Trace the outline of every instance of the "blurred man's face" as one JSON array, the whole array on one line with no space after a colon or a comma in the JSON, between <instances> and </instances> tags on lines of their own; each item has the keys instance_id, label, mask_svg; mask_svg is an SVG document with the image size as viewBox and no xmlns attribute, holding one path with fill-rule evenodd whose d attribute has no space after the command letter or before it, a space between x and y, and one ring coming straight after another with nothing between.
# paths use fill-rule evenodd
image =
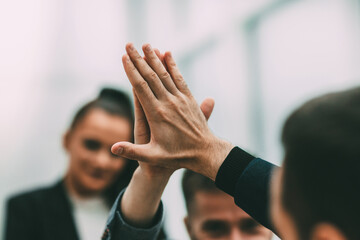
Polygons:
<instances>
[{"instance_id":1,"label":"blurred man's face","mask_svg":"<svg viewBox=\"0 0 360 240\"><path fill-rule=\"evenodd\" d=\"M197 192L193 202L189 211L188 217L185 218L185 223L189 234L192 240L212 239L251 240L267 240L271 239L272 235L271 231L260 225L252 218L235 204L233 198L227 194L219 191L214 192Z\"/></svg>"}]
</instances>

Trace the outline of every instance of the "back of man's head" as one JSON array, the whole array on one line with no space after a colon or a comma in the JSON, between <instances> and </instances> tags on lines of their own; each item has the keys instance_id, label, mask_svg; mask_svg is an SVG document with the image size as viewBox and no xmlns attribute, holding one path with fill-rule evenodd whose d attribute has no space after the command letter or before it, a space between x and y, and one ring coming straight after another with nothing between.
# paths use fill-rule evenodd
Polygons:
<instances>
[{"instance_id":1,"label":"back of man's head","mask_svg":"<svg viewBox=\"0 0 360 240\"><path fill-rule=\"evenodd\" d=\"M309 239L311 232L316 224L323 222L331 223L342 231L348 239L360 239L360 233L358 229L360 225L360 135L360 87L352 90L330 94L311 100L298 109L289 117L284 126L282 137L285 153L282 200L284 207L294 219L301 239Z\"/></svg>"}]
</instances>

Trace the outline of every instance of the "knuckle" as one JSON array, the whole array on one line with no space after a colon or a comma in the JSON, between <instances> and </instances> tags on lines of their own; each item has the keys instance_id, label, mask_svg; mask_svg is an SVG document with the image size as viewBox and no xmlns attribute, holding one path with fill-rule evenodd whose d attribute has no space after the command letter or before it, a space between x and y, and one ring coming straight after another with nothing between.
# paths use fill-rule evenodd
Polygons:
<instances>
[{"instance_id":1,"label":"knuckle","mask_svg":"<svg viewBox=\"0 0 360 240\"><path fill-rule=\"evenodd\" d=\"M146 79L156 80L155 79L157 78L157 74L154 72L152 71L145 74Z\"/></svg>"},{"instance_id":2,"label":"knuckle","mask_svg":"<svg viewBox=\"0 0 360 240\"><path fill-rule=\"evenodd\" d=\"M156 73L155 72L151 72L150 76L152 80L153 79L156 79L158 77Z\"/></svg>"},{"instance_id":3,"label":"knuckle","mask_svg":"<svg viewBox=\"0 0 360 240\"><path fill-rule=\"evenodd\" d=\"M145 81L140 81L136 83L135 83L134 87L137 89L141 90L145 90L143 89L148 88L148 83Z\"/></svg>"},{"instance_id":4,"label":"knuckle","mask_svg":"<svg viewBox=\"0 0 360 240\"><path fill-rule=\"evenodd\" d=\"M172 61L168 63L169 67L175 68L176 66L176 65L175 61Z\"/></svg>"},{"instance_id":5,"label":"knuckle","mask_svg":"<svg viewBox=\"0 0 360 240\"><path fill-rule=\"evenodd\" d=\"M175 106L179 105L177 99L174 97L169 97L168 100L169 106L172 107L177 107ZM181 101L180 102L181 104Z\"/></svg>"},{"instance_id":6,"label":"knuckle","mask_svg":"<svg viewBox=\"0 0 360 240\"><path fill-rule=\"evenodd\" d=\"M170 77L169 73L165 71L165 72L160 73L159 76L161 79L166 79Z\"/></svg>"},{"instance_id":7,"label":"knuckle","mask_svg":"<svg viewBox=\"0 0 360 240\"><path fill-rule=\"evenodd\" d=\"M185 96L186 95L180 94L178 97L180 105L184 105L187 104L187 100Z\"/></svg>"},{"instance_id":8,"label":"knuckle","mask_svg":"<svg viewBox=\"0 0 360 240\"><path fill-rule=\"evenodd\" d=\"M177 81L182 84L186 84L182 75L181 76L180 74L176 76L176 81Z\"/></svg>"},{"instance_id":9,"label":"knuckle","mask_svg":"<svg viewBox=\"0 0 360 240\"><path fill-rule=\"evenodd\" d=\"M140 62L144 60L143 59L139 54L137 54L133 57L136 62Z\"/></svg>"}]
</instances>

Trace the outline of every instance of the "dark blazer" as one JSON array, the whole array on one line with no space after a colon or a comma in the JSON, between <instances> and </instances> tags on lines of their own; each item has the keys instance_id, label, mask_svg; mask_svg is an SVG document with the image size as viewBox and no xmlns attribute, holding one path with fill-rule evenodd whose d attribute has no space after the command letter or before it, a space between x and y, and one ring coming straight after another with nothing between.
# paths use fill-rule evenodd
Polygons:
<instances>
[{"instance_id":1,"label":"dark blazer","mask_svg":"<svg viewBox=\"0 0 360 240\"><path fill-rule=\"evenodd\" d=\"M65 189L63 179L52 186L24 193L10 198L7 203L6 209L5 232L5 236L4 240L79 240L79 236L77 232L72 212L72 206ZM166 239L165 231L161 229L157 239ZM104 231L106 226L104 221Z\"/></svg>"},{"instance_id":2,"label":"dark blazer","mask_svg":"<svg viewBox=\"0 0 360 240\"><path fill-rule=\"evenodd\" d=\"M5 240L40 240L44 239L61 240L77 240L79 239L72 214L71 205L64 188L63 181L61 181L52 186L40 189L18 195L9 199L7 203L6 211L5 230Z\"/></svg>"}]
</instances>

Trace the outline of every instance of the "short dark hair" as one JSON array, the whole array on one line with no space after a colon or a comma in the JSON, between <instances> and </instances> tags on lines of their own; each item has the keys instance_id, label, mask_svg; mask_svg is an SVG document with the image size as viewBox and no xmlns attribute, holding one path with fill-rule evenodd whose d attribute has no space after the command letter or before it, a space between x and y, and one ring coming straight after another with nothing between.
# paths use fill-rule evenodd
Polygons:
<instances>
[{"instance_id":1,"label":"short dark hair","mask_svg":"<svg viewBox=\"0 0 360 240\"><path fill-rule=\"evenodd\" d=\"M185 170L182 180L182 188L184 196L186 206L188 213L192 212L193 208L193 203L196 193L199 192L221 193L221 190L218 189L215 184L212 180L202 175L189 170Z\"/></svg>"},{"instance_id":2,"label":"short dark hair","mask_svg":"<svg viewBox=\"0 0 360 240\"><path fill-rule=\"evenodd\" d=\"M317 223L324 222L330 223L339 228L348 239L360 239L360 233L358 229L360 222L360 132L360 87L349 90L325 95L314 99L306 103L289 116L283 128L282 140L285 151L282 200L284 208L293 218L301 239L309 239L311 232Z\"/></svg>"},{"instance_id":3,"label":"short dark hair","mask_svg":"<svg viewBox=\"0 0 360 240\"><path fill-rule=\"evenodd\" d=\"M71 123L70 127L70 131L76 128L76 127L92 109L100 109L110 114L120 116L125 118L129 120L132 129L134 125L134 118L132 101L126 93L120 90L112 88L102 88L97 98L87 103L78 110L75 115ZM117 178L112 185L107 188L104 193L103 193L109 206L113 206L112 205L118 195L120 191L128 185L133 174L138 165L136 161L126 160L127 161L125 166L121 173ZM133 135L130 140L133 141ZM131 130L132 135L134 130Z\"/></svg>"}]
</instances>

